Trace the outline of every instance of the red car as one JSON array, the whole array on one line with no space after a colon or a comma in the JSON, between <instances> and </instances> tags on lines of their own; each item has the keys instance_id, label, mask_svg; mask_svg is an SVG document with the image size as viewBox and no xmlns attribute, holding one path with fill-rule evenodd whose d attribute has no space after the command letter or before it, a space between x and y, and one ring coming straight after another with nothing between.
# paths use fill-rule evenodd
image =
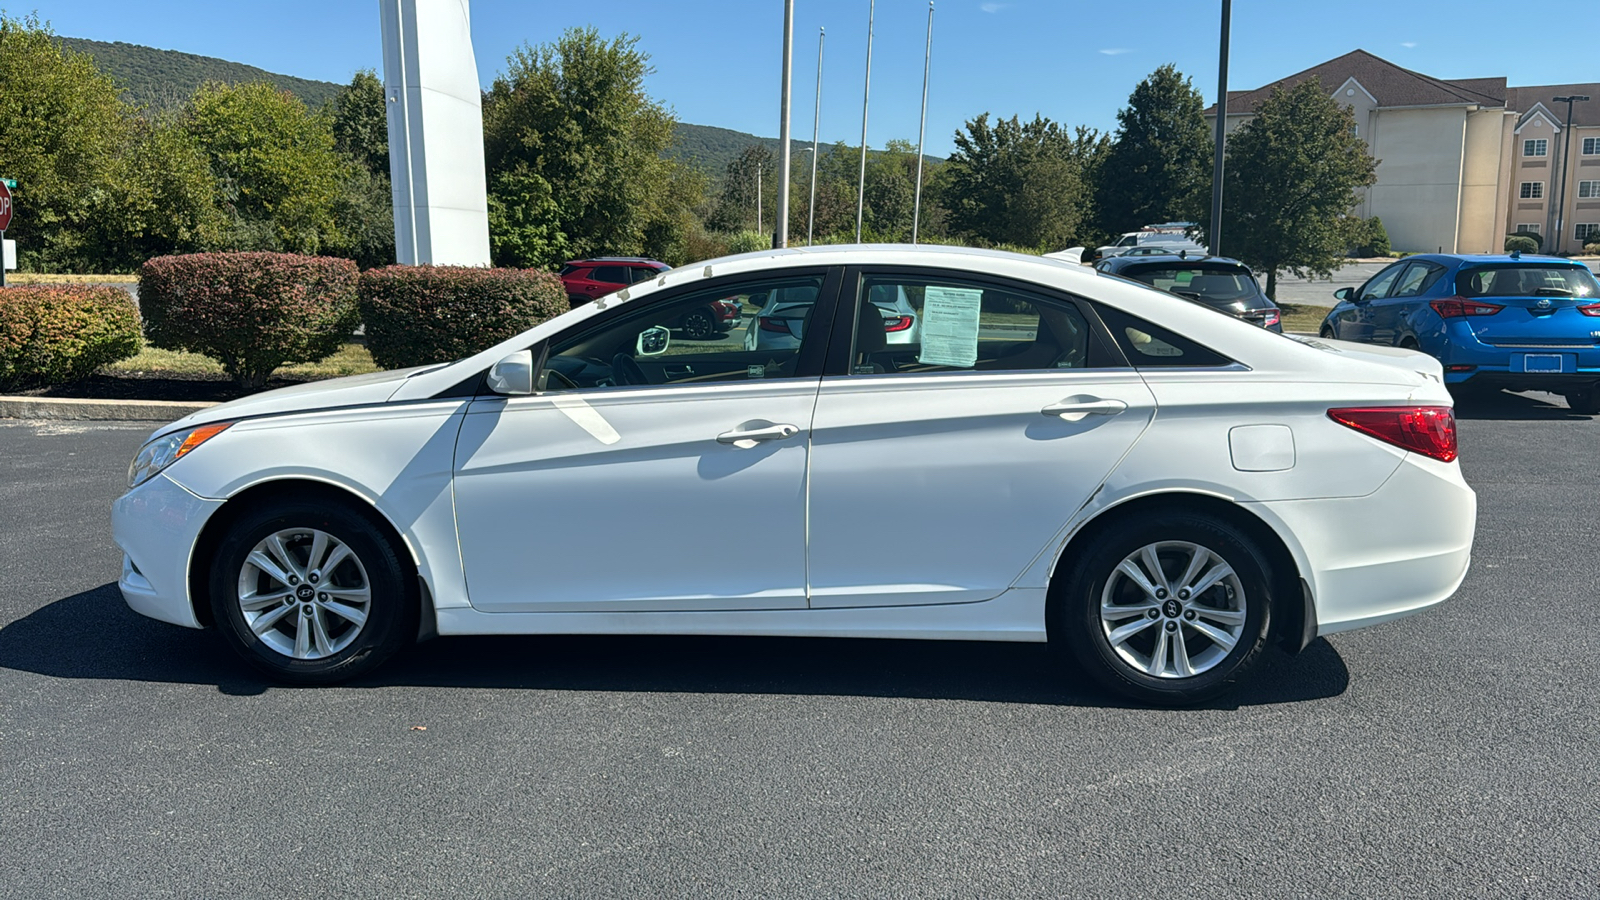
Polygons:
<instances>
[{"instance_id":1,"label":"red car","mask_svg":"<svg viewBox=\"0 0 1600 900\"><path fill-rule=\"evenodd\" d=\"M562 266L558 274L564 284L570 304L574 308L634 283L650 280L672 268L663 262L639 257L601 257L592 259L569 261ZM736 299L711 301L707 306L687 311L677 325L687 339L702 340L729 332L741 319L742 309Z\"/></svg>"}]
</instances>

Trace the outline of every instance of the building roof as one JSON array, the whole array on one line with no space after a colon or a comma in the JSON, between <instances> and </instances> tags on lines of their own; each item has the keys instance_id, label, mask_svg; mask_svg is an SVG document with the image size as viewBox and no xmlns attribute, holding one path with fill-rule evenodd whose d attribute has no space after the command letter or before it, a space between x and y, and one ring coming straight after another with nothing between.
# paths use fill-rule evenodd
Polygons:
<instances>
[{"instance_id":1,"label":"building roof","mask_svg":"<svg viewBox=\"0 0 1600 900\"><path fill-rule=\"evenodd\" d=\"M1336 90L1352 77L1375 98L1379 107L1475 105L1489 107L1505 106L1507 91L1505 78L1439 79L1406 69L1363 50L1358 49L1255 90L1228 92L1229 115L1248 115L1279 86L1290 88L1316 76L1329 91ZM1215 115L1214 105L1205 113Z\"/></svg>"},{"instance_id":2,"label":"building roof","mask_svg":"<svg viewBox=\"0 0 1600 900\"><path fill-rule=\"evenodd\" d=\"M1534 86L1510 88L1507 95L1507 107L1521 113L1519 126L1526 120L1537 105L1542 104L1552 118L1559 124L1565 123L1567 104L1555 103L1552 98L1556 96L1590 96L1589 102L1577 102L1572 105L1572 125L1577 126L1600 126L1600 83Z\"/></svg>"}]
</instances>

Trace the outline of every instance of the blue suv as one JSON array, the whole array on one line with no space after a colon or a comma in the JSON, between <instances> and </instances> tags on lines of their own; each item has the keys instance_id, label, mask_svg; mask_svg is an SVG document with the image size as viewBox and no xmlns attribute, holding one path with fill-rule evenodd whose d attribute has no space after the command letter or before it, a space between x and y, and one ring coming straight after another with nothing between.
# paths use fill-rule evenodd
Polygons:
<instances>
[{"instance_id":1,"label":"blue suv","mask_svg":"<svg viewBox=\"0 0 1600 900\"><path fill-rule=\"evenodd\" d=\"M1454 389L1539 390L1563 394L1574 412L1600 414L1600 285L1586 265L1561 258L1512 255L1425 254L1406 258L1383 269L1359 288L1342 288L1334 294L1340 301L1330 312L1319 329L1322 337L1419 349L1438 359L1444 367L1446 383Z\"/></svg>"}]
</instances>

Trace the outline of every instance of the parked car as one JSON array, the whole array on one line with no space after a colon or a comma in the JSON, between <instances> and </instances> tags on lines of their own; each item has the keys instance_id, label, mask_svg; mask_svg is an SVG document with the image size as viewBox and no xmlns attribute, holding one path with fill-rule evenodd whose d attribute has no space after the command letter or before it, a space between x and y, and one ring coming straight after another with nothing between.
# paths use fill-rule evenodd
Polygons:
<instances>
[{"instance_id":1,"label":"parked car","mask_svg":"<svg viewBox=\"0 0 1600 900\"><path fill-rule=\"evenodd\" d=\"M812 294L777 291L768 296L746 332L746 349L791 349L798 348L813 301ZM886 343L890 345L907 345L920 343L919 317L902 286L879 285L872 288L868 300L883 316Z\"/></svg>"},{"instance_id":2,"label":"parked car","mask_svg":"<svg viewBox=\"0 0 1600 900\"><path fill-rule=\"evenodd\" d=\"M658 261L635 257L603 257L586 260L569 261L562 266L558 273L567 291L570 306L576 307L610 294L630 285L647 281L669 271L671 267ZM675 325L688 339L703 340L728 332L741 319L742 311L736 301L715 300L700 308L687 311Z\"/></svg>"},{"instance_id":3,"label":"parked car","mask_svg":"<svg viewBox=\"0 0 1600 900\"><path fill-rule=\"evenodd\" d=\"M1220 311L1276 332L1282 333L1281 311L1262 291L1252 271L1246 264L1228 258L1199 256L1189 257L1181 255L1135 256L1131 254L1097 262L1096 271L1142 282Z\"/></svg>"},{"instance_id":4,"label":"parked car","mask_svg":"<svg viewBox=\"0 0 1600 900\"><path fill-rule=\"evenodd\" d=\"M1174 254L1183 251L1193 254L1205 254L1206 248L1188 237L1190 223L1170 223L1165 225L1148 227L1139 231L1124 233L1114 244L1096 248L1097 259L1108 259L1128 254L1143 248L1158 248Z\"/></svg>"},{"instance_id":5,"label":"parked car","mask_svg":"<svg viewBox=\"0 0 1600 900\"><path fill-rule=\"evenodd\" d=\"M457 362L302 385L213 406L156 430L137 452L111 530L124 554L119 587L133 610L176 625L213 628L234 651L275 679L300 684L332 683L370 670L421 635L630 633L865 637L1060 642L1104 685L1151 703L1188 704L1216 696L1247 676L1271 643L1298 650L1316 637L1389 621L1442 603L1463 580L1471 551L1476 497L1460 476L1451 404L1436 361L1420 353L1281 337L1145 286L1037 257L948 247L855 246L794 250L715 260L637 285L627 298L578 308ZM794 347L681 346L670 325L712 299L787 293L813 298ZM889 345L888 320L873 295L902 293L922 314L920 347ZM706 555L734 527L761 552Z\"/></svg>"},{"instance_id":6,"label":"parked car","mask_svg":"<svg viewBox=\"0 0 1600 900\"><path fill-rule=\"evenodd\" d=\"M568 261L557 271L567 293L570 306L575 307L612 293L630 285L646 281L670 270L670 266L659 261L638 257L600 257L589 259Z\"/></svg>"},{"instance_id":7,"label":"parked car","mask_svg":"<svg viewBox=\"0 0 1600 900\"><path fill-rule=\"evenodd\" d=\"M1328 314L1320 329L1322 337L1419 349L1441 361L1446 383L1458 390L1544 390L1564 395L1574 412L1600 415L1600 285L1586 265L1566 259L1513 254L1484 255L1430 254L1408 257L1385 268L1357 289L1342 288L1334 293L1339 302Z\"/></svg>"}]
</instances>

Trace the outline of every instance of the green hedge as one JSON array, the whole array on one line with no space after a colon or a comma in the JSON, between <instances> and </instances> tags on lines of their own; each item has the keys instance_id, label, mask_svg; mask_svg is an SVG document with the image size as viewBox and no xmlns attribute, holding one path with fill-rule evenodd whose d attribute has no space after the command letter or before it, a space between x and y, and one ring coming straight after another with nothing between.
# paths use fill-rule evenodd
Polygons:
<instances>
[{"instance_id":1,"label":"green hedge","mask_svg":"<svg viewBox=\"0 0 1600 900\"><path fill-rule=\"evenodd\" d=\"M555 275L523 269L396 265L364 272L359 280L360 312L365 323L368 348L379 367L396 368L444 362L472 355L570 309L562 283Z\"/></svg>"},{"instance_id":2,"label":"green hedge","mask_svg":"<svg viewBox=\"0 0 1600 900\"><path fill-rule=\"evenodd\" d=\"M13 286L0 291L0 391L66 382L88 376L101 366L133 356L140 350L138 309L128 292L118 287L79 285Z\"/></svg>"},{"instance_id":3,"label":"green hedge","mask_svg":"<svg viewBox=\"0 0 1600 900\"><path fill-rule=\"evenodd\" d=\"M1508 235L1505 241L1504 248L1506 252L1518 251L1530 254L1539 252L1539 245L1533 238L1520 234Z\"/></svg>"},{"instance_id":4,"label":"green hedge","mask_svg":"<svg viewBox=\"0 0 1600 900\"><path fill-rule=\"evenodd\" d=\"M262 389L273 371L283 364L319 361L337 351L358 324L357 290L358 268L351 260L264 252L206 253L159 257L146 262L140 272L140 305L144 312L146 336L156 347L200 353L218 360L238 384L249 389Z\"/></svg>"}]
</instances>

